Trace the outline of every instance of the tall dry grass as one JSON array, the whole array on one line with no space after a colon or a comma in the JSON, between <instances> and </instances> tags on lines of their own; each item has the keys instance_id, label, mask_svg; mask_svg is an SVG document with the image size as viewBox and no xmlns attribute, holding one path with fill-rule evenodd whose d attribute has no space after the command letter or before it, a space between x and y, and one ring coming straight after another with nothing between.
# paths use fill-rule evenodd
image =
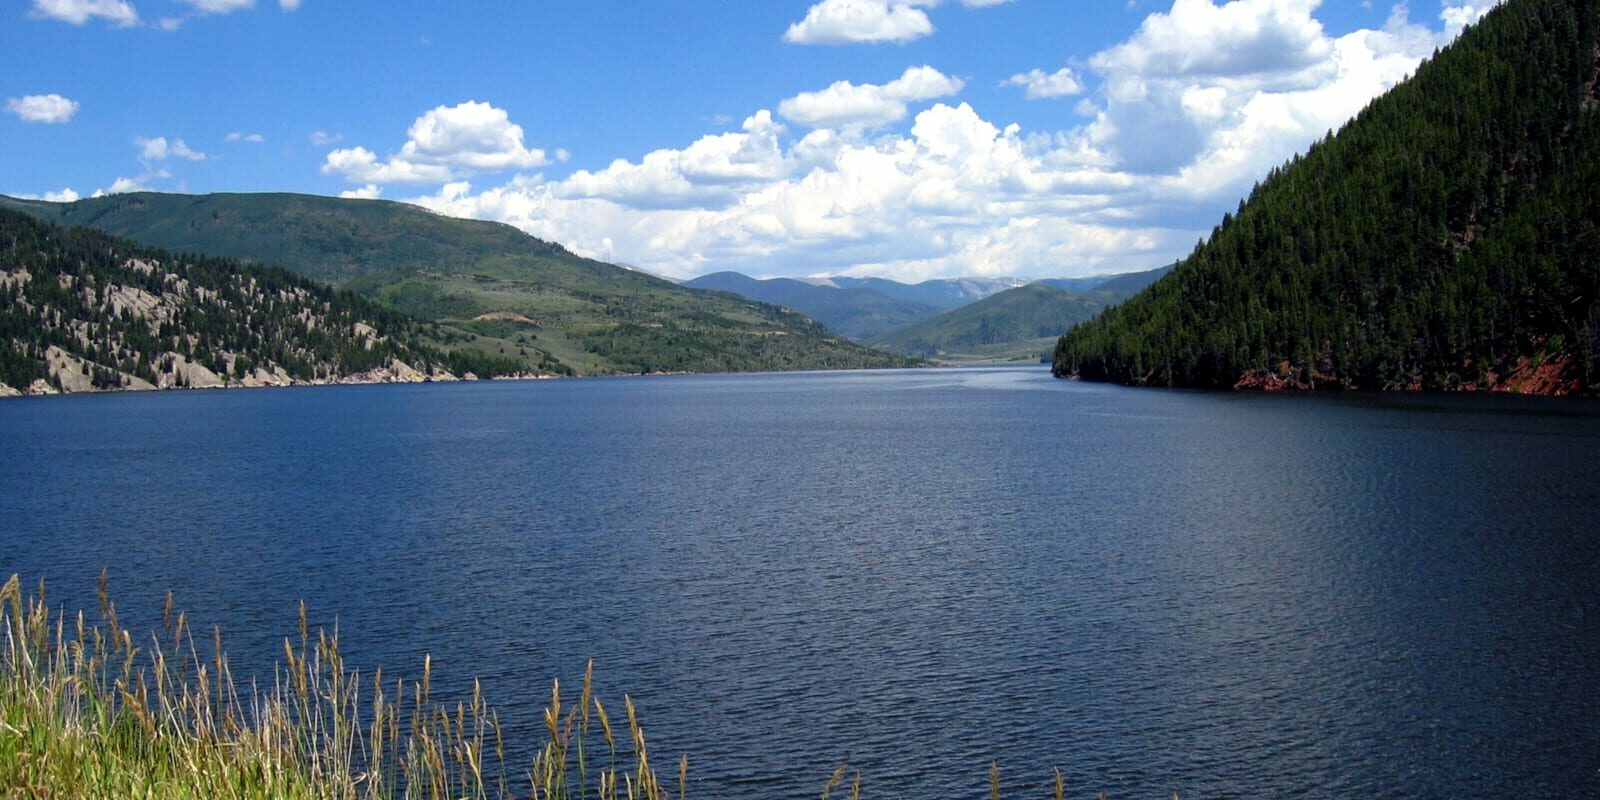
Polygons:
<instances>
[{"instance_id":1,"label":"tall dry grass","mask_svg":"<svg viewBox=\"0 0 1600 800\"><path fill-rule=\"evenodd\" d=\"M511 800L673 800L687 800L688 756L677 761L676 787L666 786L655 771L634 703L624 695L625 727L617 728L593 686L592 661L574 698L565 696L557 680L543 714L545 740L529 765L510 765L502 723L475 682L470 700L450 705L432 698L432 659L425 657L420 680L386 679L381 670L368 677L348 668L340 651L338 630L310 632L303 603L296 636L287 638L270 687L236 681L217 631L204 648L169 594L160 629L140 643L122 626L101 574L98 621L52 613L42 584L28 597L15 574L0 589L0 799L9 800ZM841 765L823 785L822 800L842 794L850 767ZM1000 771L990 767L989 798L1001 800ZM849 800L861 800L863 778L857 769L848 787ZM1057 770L1053 797L1062 800L1065 787Z\"/></svg>"},{"instance_id":2,"label":"tall dry grass","mask_svg":"<svg viewBox=\"0 0 1600 800\"><path fill-rule=\"evenodd\" d=\"M302 604L297 637L285 638L283 658L269 688L236 681L217 633L205 648L169 597L160 630L143 643L122 627L101 575L98 621L53 615L42 586L26 597L15 575L0 588L0 794L7 799L104 798L286 800L442 800L503 798L668 800L670 794L652 767L632 699L625 697L626 727L618 732L592 687L592 663L571 706L556 683L544 715L548 738L530 764L518 769L508 763L501 721L475 684L471 699L450 706L432 698L432 660L425 658L420 681L388 680L380 670L367 678L345 666L337 631L310 631ZM677 795L682 799L687 783L687 759L679 763Z\"/></svg>"}]
</instances>

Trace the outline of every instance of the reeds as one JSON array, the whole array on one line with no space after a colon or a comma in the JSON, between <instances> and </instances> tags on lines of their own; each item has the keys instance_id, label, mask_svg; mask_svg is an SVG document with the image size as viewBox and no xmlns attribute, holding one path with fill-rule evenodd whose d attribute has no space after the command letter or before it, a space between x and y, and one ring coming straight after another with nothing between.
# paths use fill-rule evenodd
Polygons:
<instances>
[{"instance_id":1,"label":"reeds","mask_svg":"<svg viewBox=\"0 0 1600 800\"><path fill-rule=\"evenodd\" d=\"M512 767L500 717L475 681L471 696L452 705L433 699L431 657L425 657L420 681L387 680L380 669L368 677L348 668L340 651L338 629L310 631L305 606L300 607L297 637L287 638L270 687L236 682L217 631L204 649L169 594L160 629L142 644L122 627L101 575L98 623L52 613L42 584L27 598L16 575L0 587L0 800L518 800L672 800L687 800L689 759L684 755L677 763L677 787L665 787L651 764L645 736L632 698L623 696L626 730L616 729L593 685L592 661L570 707L557 680L543 714L545 741L526 768ZM851 768L841 765L826 783L821 798L830 800ZM849 800L861 800L862 778L857 769L849 788ZM990 767L990 797L1000 797L1000 770ZM1064 787L1057 771L1054 798L1062 799Z\"/></svg>"}]
</instances>

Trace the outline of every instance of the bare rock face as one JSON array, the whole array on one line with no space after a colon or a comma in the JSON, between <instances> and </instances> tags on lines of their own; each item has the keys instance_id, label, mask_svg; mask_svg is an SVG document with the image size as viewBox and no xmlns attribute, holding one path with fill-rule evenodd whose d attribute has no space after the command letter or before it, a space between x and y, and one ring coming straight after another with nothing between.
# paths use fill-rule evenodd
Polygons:
<instances>
[{"instance_id":1,"label":"bare rock face","mask_svg":"<svg viewBox=\"0 0 1600 800\"><path fill-rule=\"evenodd\" d=\"M93 379L87 362L73 356L55 345L51 345L46 351L45 356L47 371L54 377L62 392L67 393L94 391Z\"/></svg>"},{"instance_id":2,"label":"bare rock face","mask_svg":"<svg viewBox=\"0 0 1600 800\"><path fill-rule=\"evenodd\" d=\"M454 380L454 376L446 372L425 373L414 368L402 360L392 359L388 365L338 379L336 383L347 384L390 383L419 383L440 380Z\"/></svg>"},{"instance_id":3,"label":"bare rock face","mask_svg":"<svg viewBox=\"0 0 1600 800\"><path fill-rule=\"evenodd\" d=\"M23 396L22 392L6 384L0 383L0 397L14 397Z\"/></svg>"},{"instance_id":4,"label":"bare rock face","mask_svg":"<svg viewBox=\"0 0 1600 800\"><path fill-rule=\"evenodd\" d=\"M171 370L158 372L158 387L163 389L178 386L186 386L192 388L219 388L227 385L226 381L214 372L202 365L191 361L179 353L166 353L164 358L170 357L172 361Z\"/></svg>"},{"instance_id":5,"label":"bare rock face","mask_svg":"<svg viewBox=\"0 0 1600 800\"><path fill-rule=\"evenodd\" d=\"M247 387L280 387L294 385L295 381L278 365L272 365L271 371L263 367L258 367L239 381L238 384Z\"/></svg>"}]
</instances>

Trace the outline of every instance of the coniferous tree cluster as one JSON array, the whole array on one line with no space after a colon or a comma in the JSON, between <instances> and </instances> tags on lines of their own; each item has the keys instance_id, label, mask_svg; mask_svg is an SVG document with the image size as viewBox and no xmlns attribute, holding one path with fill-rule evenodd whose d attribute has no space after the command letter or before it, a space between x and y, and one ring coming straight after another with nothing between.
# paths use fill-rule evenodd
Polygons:
<instances>
[{"instance_id":1,"label":"coniferous tree cluster","mask_svg":"<svg viewBox=\"0 0 1600 800\"><path fill-rule=\"evenodd\" d=\"M1600 3L1595 0L1509 0L1341 129L1269 176L1172 273L1143 294L1068 332L1056 347L1054 374L1142 385L1216 387L1407 389L1513 388L1532 391L1596 393L1600 385L1600 181Z\"/></svg>"}]
</instances>

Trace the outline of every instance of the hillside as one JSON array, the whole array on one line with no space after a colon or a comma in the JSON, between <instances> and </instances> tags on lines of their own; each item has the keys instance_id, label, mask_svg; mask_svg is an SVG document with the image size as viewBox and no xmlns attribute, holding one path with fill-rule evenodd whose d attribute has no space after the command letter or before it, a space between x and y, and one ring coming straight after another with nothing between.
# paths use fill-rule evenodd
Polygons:
<instances>
[{"instance_id":1,"label":"hillside","mask_svg":"<svg viewBox=\"0 0 1600 800\"><path fill-rule=\"evenodd\" d=\"M1600 393L1600 191L1600 5L1595 0L1509 0L1339 131L1266 178L1192 255L1144 293L1061 338L1053 360L1056 375L1143 385L1252 388L1493 389L1548 393Z\"/></svg>"},{"instance_id":2,"label":"hillside","mask_svg":"<svg viewBox=\"0 0 1600 800\"><path fill-rule=\"evenodd\" d=\"M1123 298L1124 294L1093 292L1073 294L1039 282L1001 292L913 325L869 340L875 346L923 358L951 361L993 360L1027 360L1036 362L1049 351L1054 341L1063 332Z\"/></svg>"},{"instance_id":3,"label":"hillside","mask_svg":"<svg viewBox=\"0 0 1600 800\"><path fill-rule=\"evenodd\" d=\"M813 284L791 278L756 279L734 272L719 272L699 277L682 284L691 288L730 292L758 301L786 307L802 313L850 339L860 341L932 317L940 312L938 307L894 298L868 288L843 288Z\"/></svg>"},{"instance_id":4,"label":"hillside","mask_svg":"<svg viewBox=\"0 0 1600 800\"><path fill-rule=\"evenodd\" d=\"M579 375L659 371L709 372L902 366L907 360L853 344L800 314L726 295L684 288L665 280L576 255L503 224L446 217L403 203L283 194L218 194L197 196L134 192L61 204L0 198L0 204L64 225L86 225L153 246L277 265L302 275L350 289L407 314L448 325L463 336L491 339L510 356L533 347Z\"/></svg>"},{"instance_id":5,"label":"hillside","mask_svg":"<svg viewBox=\"0 0 1600 800\"><path fill-rule=\"evenodd\" d=\"M82 228L64 229L0 208L0 395L135 389L299 384L304 383L451 380L471 370L484 376L525 371L522 362L470 350L447 352L426 342L429 326L347 292L337 291L280 269L246 266L230 259L174 255Z\"/></svg>"}]
</instances>

